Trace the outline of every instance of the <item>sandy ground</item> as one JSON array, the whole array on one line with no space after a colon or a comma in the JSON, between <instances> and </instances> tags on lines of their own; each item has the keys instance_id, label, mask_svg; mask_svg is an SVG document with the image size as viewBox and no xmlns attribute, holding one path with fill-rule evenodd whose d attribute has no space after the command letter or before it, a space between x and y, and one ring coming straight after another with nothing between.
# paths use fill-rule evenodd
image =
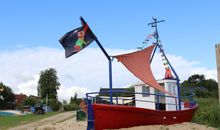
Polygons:
<instances>
[{"instance_id":1,"label":"sandy ground","mask_svg":"<svg viewBox=\"0 0 220 130\"><path fill-rule=\"evenodd\" d=\"M209 127L202 125L197 124L188 122L186 123L187 122L180 124L168 125L164 126L166 125L155 125L143 126L128 128L124 128L118 130L217 130L217 129Z\"/></svg>"},{"instance_id":2,"label":"sandy ground","mask_svg":"<svg viewBox=\"0 0 220 130\"><path fill-rule=\"evenodd\" d=\"M86 130L87 126L87 122L86 121L82 121L78 122L74 120L76 119L71 118L73 119L69 119L65 121L57 123L54 124L50 123L46 125L40 126L34 129L35 130Z\"/></svg>"},{"instance_id":3,"label":"sandy ground","mask_svg":"<svg viewBox=\"0 0 220 130\"><path fill-rule=\"evenodd\" d=\"M62 128L59 126L63 126L63 129L65 130L77 130L75 129L68 129L67 126L70 126L68 125L69 123L72 127L76 122L76 126L82 124L83 124L83 123L79 123L75 121L75 112L64 112L66 113L62 113L51 117L45 118L47 119L42 119L42 120L27 124L19 126L9 129L10 130L56 130L54 129L58 130L62 130ZM82 128L82 129L86 129L86 123L87 122L84 122L85 126L85 128ZM79 130L81 129L81 128L76 129ZM57 127L58 129L55 128Z\"/></svg>"},{"instance_id":4,"label":"sandy ground","mask_svg":"<svg viewBox=\"0 0 220 130\"><path fill-rule=\"evenodd\" d=\"M61 114L60 114L32 123L20 126L10 129L11 130L86 130L87 126L87 122L85 121L81 121L77 122L75 119L75 113L73 112L66 112ZM167 125L168 126L162 125L157 125L141 126L129 128L124 128L118 130L216 130L218 129L208 127L206 126L193 123L181 123L183 124Z\"/></svg>"}]
</instances>

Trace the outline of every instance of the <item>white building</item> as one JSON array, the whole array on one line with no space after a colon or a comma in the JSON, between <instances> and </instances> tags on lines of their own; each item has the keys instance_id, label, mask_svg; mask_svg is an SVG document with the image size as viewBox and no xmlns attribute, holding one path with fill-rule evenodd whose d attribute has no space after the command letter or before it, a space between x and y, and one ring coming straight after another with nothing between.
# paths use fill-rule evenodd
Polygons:
<instances>
[{"instance_id":1,"label":"white building","mask_svg":"<svg viewBox=\"0 0 220 130\"><path fill-rule=\"evenodd\" d=\"M160 92L152 87L151 87L141 82L134 84L135 90L135 92L140 94L135 94L135 103L136 107L152 109L156 110L158 106L160 110L168 110L166 111L177 110L178 108L178 99L170 97L166 97L168 96L167 93L165 98L165 96L156 96L155 94L165 95L165 94ZM162 87L168 92L172 94L173 96L177 97L178 95L177 84L176 80L168 79L162 79L164 80L159 80L157 81L160 85ZM159 99L159 104L157 104L157 103Z\"/></svg>"}]
</instances>

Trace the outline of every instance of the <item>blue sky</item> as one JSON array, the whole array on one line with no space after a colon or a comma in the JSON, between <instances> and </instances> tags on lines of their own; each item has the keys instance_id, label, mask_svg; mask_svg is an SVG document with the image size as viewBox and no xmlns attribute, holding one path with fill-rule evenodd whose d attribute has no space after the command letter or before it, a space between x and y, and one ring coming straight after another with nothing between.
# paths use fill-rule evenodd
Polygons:
<instances>
[{"instance_id":1,"label":"blue sky","mask_svg":"<svg viewBox=\"0 0 220 130\"><path fill-rule=\"evenodd\" d=\"M200 62L209 68L215 68L215 58L214 45L220 41L219 38L220 23L219 10L220 2L216 0L210 1L192 1L188 0L184 1L165 1L161 0L157 1L148 1L144 0L134 1L128 0L96 1L54 1L50 0L46 1L40 0L38 1L19 0L15 1L2 1L0 5L0 18L1 16L0 33L1 37L0 44L0 51L15 49L22 47L31 47L44 46L57 48L61 48L58 42L58 40L63 34L72 29L80 26L79 16L83 16L87 21L95 33L102 43L105 48L133 49L140 45L146 35L153 30L146 24L151 21L151 16L156 17L159 19L165 19L166 22L159 25L159 30L162 42L165 48L166 52L182 56L190 60L195 60Z\"/></svg>"},{"instance_id":2,"label":"blue sky","mask_svg":"<svg viewBox=\"0 0 220 130\"><path fill-rule=\"evenodd\" d=\"M27 1L29 0L16 0L12 1L1 1L0 8L0 66L0 81L12 87L15 92L21 92L31 94L36 94L36 88L39 77L39 72L50 67L56 68L62 85L60 95L64 100L76 91L82 91L82 94L91 90L95 90L108 85L108 72L106 64L106 60L102 53L97 51L98 46L94 42L86 49L68 59L64 59L64 50L58 41L65 33L80 26L79 16L83 16L90 26L102 44L110 54L116 54L133 50L142 44L147 34L153 31L151 27L147 25L152 19L150 18L155 17L160 20L165 19L164 23L159 24L159 28L160 38L163 44L165 51L171 59L171 63L177 68L177 72L183 80L194 73L203 73L209 77L216 79L215 43L220 43L220 20L219 13L220 1L214 0L210 1L194 0L175 1L173 0L168 1L162 0L155 1L139 0L113 0L109 1L93 0L77 1L65 0L61 1L49 0ZM134 81L132 76L127 73L119 64L113 67L113 85L118 87L125 86L130 81ZM78 69L84 67L85 71ZM69 95L65 93L69 90ZM158 72L156 75L163 74ZM81 59L80 56L86 56ZM156 67L153 69L157 70L157 63ZM79 59L80 63L76 63ZM87 63L91 64L88 67Z\"/></svg>"}]
</instances>

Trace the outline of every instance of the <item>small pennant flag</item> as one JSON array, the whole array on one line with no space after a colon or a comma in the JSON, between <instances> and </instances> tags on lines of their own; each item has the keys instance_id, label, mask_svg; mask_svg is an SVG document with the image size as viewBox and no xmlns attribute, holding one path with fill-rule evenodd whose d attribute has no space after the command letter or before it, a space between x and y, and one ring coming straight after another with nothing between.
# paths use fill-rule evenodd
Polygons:
<instances>
[{"instance_id":1,"label":"small pennant flag","mask_svg":"<svg viewBox=\"0 0 220 130\"><path fill-rule=\"evenodd\" d=\"M87 46L92 42L94 41L94 39L88 31L88 25L86 24L81 27L75 29L65 34L59 41L62 45L65 50L65 57L67 58L78 52L83 49Z\"/></svg>"},{"instance_id":2,"label":"small pennant flag","mask_svg":"<svg viewBox=\"0 0 220 130\"><path fill-rule=\"evenodd\" d=\"M153 33L147 35L147 38L150 39L153 37L155 37L156 33L157 32L153 32Z\"/></svg>"}]
</instances>

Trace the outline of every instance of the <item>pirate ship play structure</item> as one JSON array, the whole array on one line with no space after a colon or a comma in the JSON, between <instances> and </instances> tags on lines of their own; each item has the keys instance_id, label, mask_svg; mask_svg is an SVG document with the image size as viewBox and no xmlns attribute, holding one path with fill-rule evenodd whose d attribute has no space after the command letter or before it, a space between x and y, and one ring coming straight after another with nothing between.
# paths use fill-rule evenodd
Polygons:
<instances>
[{"instance_id":1,"label":"pirate ship play structure","mask_svg":"<svg viewBox=\"0 0 220 130\"><path fill-rule=\"evenodd\" d=\"M66 57L70 56L76 53L82 49L94 40L102 50L109 62L109 90L107 91L87 93L86 96L86 104L88 121L87 130L115 129L135 126L144 125L169 124L172 124L191 121L192 118L197 108L195 101L193 101L193 95L186 96L184 97L180 97L180 89L179 78L177 74L167 58L160 42L157 27L158 22L164 22L153 18L153 22L148 24L155 28L155 30L151 36L156 39L155 43L146 48L136 51L136 52L110 57L100 43L97 38L82 17L80 19L83 26L68 33L62 37L60 41L66 51ZM142 81L135 84L135 92L126 91L122 90L112 90L112 58L116 58L120 62L132 73ZM151 70L151 62L157 49L158 47L161 53L166 69L165 79L160 80L156 81ZM131 95L130 97L126 97L120 96L119 97L120 93ZM81 37L77 36L80 31ZM98 96L103 94L108 96ZM79 40L81 40L81 45L80 45ZM81 47L75 47L76 45L79 46ZM100 102L100 100L105 102Z\"/></svg>"}]
</instances>

